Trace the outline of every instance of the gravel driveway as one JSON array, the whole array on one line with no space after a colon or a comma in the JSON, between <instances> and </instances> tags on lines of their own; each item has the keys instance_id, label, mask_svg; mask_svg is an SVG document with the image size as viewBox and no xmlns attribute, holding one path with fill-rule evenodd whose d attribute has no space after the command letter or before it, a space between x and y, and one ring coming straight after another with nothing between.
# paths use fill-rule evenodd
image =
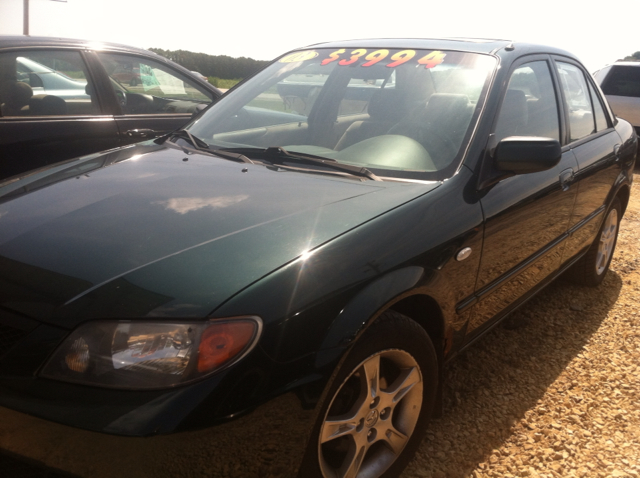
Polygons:
<instances>
[{"instance_id":1,"label":"gravel driveway","mask_svg":"<svg viewBox=\"0 0 640 478\"><path fill-rule=\"evenodd\" d=\"M402 478L432 477L436 478L525 477L640 477L640 312L637 307L640 297L640 174L636 174L631 202L624 218L611 270L600 288L591 289L560 281L554 283L449 366L444 417L433 421L426 439ZM53 424L0 407L0 449L32 458L53 467L87 477L140 477L213 476L274 478L288 475L283 463L269 456L269 450L245 450L254 460L246 461L243 469L231 469L214 459L208 439L213 430L145 439L126 439L76 430ZM0 458L0 477L5 472Z\"/></svg>"}]
</instances>

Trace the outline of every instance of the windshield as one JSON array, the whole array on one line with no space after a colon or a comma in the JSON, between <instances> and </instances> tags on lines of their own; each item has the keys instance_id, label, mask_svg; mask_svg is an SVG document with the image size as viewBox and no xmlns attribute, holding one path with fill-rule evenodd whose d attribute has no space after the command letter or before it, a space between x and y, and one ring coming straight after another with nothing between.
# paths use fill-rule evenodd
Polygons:
<instances>
[{"instance_id":1,"label":"windshield","mask_svg":"<svg viewBox=\"0 0 640 478\"><path fill-rule=\"evenodd\" d=\"M189 128L190 132L210 144L213 149L280 147L291 153L304 153L332 159L340 163L367 168L382 177L431 180L448 178L456 169L477 118L496 59L490 56L449 51L365 49L316 49L297 52L279 59L220 101Z\"/></svg>"}]
</instances>

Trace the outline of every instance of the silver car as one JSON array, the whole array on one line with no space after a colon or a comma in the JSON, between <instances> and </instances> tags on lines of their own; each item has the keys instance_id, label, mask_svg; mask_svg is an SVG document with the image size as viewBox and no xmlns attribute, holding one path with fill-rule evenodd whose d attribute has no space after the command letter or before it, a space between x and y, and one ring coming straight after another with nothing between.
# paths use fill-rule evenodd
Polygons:
<instances>
[{"instance_id":1,"label":"silver car","mask_svg":"<svg viewBox=\"0 0 640 478\"><path fill-rule=\"evenodd\" d=\"M90 101L90 97L86 91L87 80L76 80L67 76L64 74L26 57L16 57L18 79L21 81L26 81L32 88L34 94L49 94L59 96L66 100L74 99L72 100L82 99Z\"/></svg>"},{"instance_id":2,"label":"silver car","mask_svg":"<svg viewBox=\"0 0 640 478\"><path fill-rule=\"evenodd\" d=\"M640 133L640 62L618 62L609 65L594 73L594 77L600 85L602 90L606 97L616 116L623 118L632 124L638 133Z\"/></svg>"}]
</instances>

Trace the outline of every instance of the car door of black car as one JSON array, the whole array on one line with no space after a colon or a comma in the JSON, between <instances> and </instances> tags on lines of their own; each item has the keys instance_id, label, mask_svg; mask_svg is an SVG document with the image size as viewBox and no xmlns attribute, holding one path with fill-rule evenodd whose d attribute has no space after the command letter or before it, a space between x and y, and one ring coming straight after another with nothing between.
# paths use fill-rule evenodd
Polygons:
<instances>
[{"instance_id":1,"label":"car door of black car","mask_svg":"<svg viewBox=\"0 0 640 478\"><path fill-rule=\"evenodd\" d=\"M546 171L517 175L503 179L485 190L481 202L485 217L485 227L482 257L476 288L477 300L473 308L468 331L479 333L495 319L507 312L558 270L577 189L571 181L577 165L573 152L565 146L560 163ZM512 136L534 136L552 138L558 140L562 139L564 112L559 108L560 98L552 71L551 59L547 55L531 57L515 64L496 119L488 150L492 149L501 139ZM483 161L492 161L489 152Z\"/></svg>"},{"instance_id":2,"label":"car door of black car","mask_svg":"<svg viewBox=\"0 0 640 478\"><path fill-rule=\"evenodd\" d=\"M577 158L578 170L576 174L577 186L577 199L570 223L569 236L563 255L563 261L568 260L585 249L593 242L604 216L607 198L621 170L619 151L621 140L614 128L612 121L601 97L591 78L578 63L565 58L555 58L561 93L564 99L565 114L567 118L567 142Z\"/></svg>"},{"instance_id":3,"label":"car door of black car","mask_svg":"<svg viewBox=\"0 0 640 478\"><path fill-rule=\"evenodd\" d=\"M190 120L194 112L212 102L214 94L178 71L161 62L137 55L109 52L97 52L97 56L110 79L110 86L121 111L115 115L122 145L162 135L180 128Z\"/></svg>"},{"instance_id":4,"label":"car door of black car","mask_svg":"<svg viewBox=\"0 0 640 478\"><path fill-rule=\"evenodd\" d=\"M64 160L117 146L119 142L116 124L112 115L106 114L94 88L99 81L87 66L85 52L68 49L61 50L45 49L16 49L0 51L0 180L5 178Z\"/></svg>"}]
</instances>

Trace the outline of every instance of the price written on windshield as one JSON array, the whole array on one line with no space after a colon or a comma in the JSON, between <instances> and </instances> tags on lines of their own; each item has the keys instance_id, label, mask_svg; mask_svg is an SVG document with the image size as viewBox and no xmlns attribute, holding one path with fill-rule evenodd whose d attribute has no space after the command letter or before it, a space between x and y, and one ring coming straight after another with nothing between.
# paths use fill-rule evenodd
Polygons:
<instances>
[{"instance_id":1,"label":"price written on windshield","mask_svg":"<svg viewBox=\"0 0 640 478\"><path fill-rule=\"evenodd\" d=\"M331 53L328 58L324 59L320 64L324 66L337 61L339 66L347 66L362 60L366 61L360 65L363 67L370 67L384 61L389 61L385 67L393 68L413 60L417 53L415 50L404 50L396 52L389 57L389 50L383 49L373 51L369 53L367 49L356 49L348 53L342 48ZM422 57L417 59L417 63L426 67L424 68L432 68L442 63L446 55L440 51L433 51Z\"/></svg>"}]
</instances>

